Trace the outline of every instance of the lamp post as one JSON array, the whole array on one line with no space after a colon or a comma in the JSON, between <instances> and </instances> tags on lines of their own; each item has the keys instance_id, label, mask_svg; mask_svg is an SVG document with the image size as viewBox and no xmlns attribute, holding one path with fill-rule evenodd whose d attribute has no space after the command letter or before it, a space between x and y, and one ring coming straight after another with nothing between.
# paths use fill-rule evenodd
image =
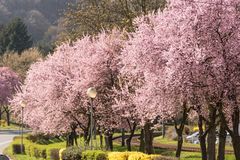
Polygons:
<instances>
[{"instance_id":1,"label":"lamp post","mask_svg":"<svg viewBox=\"0 0 240 160\"><path fill-rule=\"evenodd\" d=\"M21 118L21 122L22 120L21 125L21 152L23 155L23 112L26 105L24 101L22 101L20 102L21 110L21 115L22 113Z\"/></svg>"},{"instance_id":2,"label":"lamp post","mask_svg":"<svg viewBox=\"0 0 240 160\"><path fill-rule=\"evenodd\" d=\"M93 129L93 101L97 94L97 92L95 88L94 87L90 87L87 91L87 94L90 99L90 104L91 102L90 109L90 148L92 151L93 143L92 137Z\"/></svg>"}]
</instances>

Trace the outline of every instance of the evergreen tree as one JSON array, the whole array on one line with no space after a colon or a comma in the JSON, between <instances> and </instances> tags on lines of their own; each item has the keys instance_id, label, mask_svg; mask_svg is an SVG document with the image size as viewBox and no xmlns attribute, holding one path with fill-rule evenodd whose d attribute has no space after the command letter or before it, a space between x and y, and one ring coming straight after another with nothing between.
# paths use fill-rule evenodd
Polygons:
<instances>
[{"instance_id":1,"label":"evergreen tree","mask_svg":"<svg viewBox=\"0 0 240 160\"><path fill-rule=\"evenodd\" d=\"M19 54L26 49L30 48L31 47L33 43L30 35L28 35L27 27L20 18L16 18L14 19L6 25L0 33L0 44L1 48L0 51L0 55L7 51L11 51L16 52Z\"/></svg>"}]
</instances>

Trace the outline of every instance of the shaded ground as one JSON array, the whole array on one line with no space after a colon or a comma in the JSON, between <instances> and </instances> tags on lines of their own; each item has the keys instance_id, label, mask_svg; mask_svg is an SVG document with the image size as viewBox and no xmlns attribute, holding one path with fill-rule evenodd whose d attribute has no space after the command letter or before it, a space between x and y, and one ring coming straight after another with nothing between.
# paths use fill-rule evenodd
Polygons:
<instances>
[{"instance_id":1,"label":"shaded ground","mask_svg":"<svg viewBox=\"0 0 240 160\"><path fill-rule=\"evenodd\" d=\"M154 144L154 148L157 149L164 149L172 151L176 151L176 149L177 145L173 144L168 144L157 142L155 140ZM186 146L185 147L183 144L182 151L193 152L201 152L200 147ZM141 135L137 134L136 134L133 139L132 141L132 145L136 147L138 147L140 143L138 137ZM228 154L232 154L234 153L233 150L225 149L225 153ZM115 140L117 140L120 144L121 140L121 136L118 136L113 138ZM154 137L159 136L157 133ZM125 138L128 138L128 135L126 135Z\"/></svg>"}]
</instances>

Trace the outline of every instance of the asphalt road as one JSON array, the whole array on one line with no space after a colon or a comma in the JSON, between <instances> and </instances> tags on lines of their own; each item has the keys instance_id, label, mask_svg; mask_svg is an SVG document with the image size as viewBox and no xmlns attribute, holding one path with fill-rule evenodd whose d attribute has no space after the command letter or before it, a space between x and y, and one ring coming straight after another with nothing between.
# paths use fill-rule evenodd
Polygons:
<instances>
[{"instance_id":1,"label":"asphalt road","mask_svg":"<svg viewBox=\"0 0 240 160\"><path fill-rule=\"evenodd\" d=\"M11 143L14 137L19 135L19 131L17 129L16 131L4 130L6 131L0 130L0 155L6 147Z\"/></svg>"}]
</instances>

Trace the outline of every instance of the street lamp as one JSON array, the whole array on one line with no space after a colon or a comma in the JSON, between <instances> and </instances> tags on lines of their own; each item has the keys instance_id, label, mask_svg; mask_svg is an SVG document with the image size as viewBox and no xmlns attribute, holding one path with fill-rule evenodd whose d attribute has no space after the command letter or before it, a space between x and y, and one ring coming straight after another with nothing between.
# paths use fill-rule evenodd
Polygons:
<instances>
[{"instance_id":1,"label":"street lamp","mask_svg":"<svg viewBox=\"0 0 240 160\"><path fill-rule=\"evenodd\" d=\"M21 110L22 114L21 119L22 121L21 124L22 122L21 127L21 152L23 155L23 112L26 105L24 101L20 101Z\"/></svg>"},{"instance_id":2,"label":"street lamp","mask_svg":"<svg viewBox=\"0 0 240 160\"><path fill-rule=\"evenodd\" d=\"M87 94L90 99L91 99L90 112L90 147L92 151L93 142L92 138L93 128L93 101L96 96L97 96L97 92L95 88L94 87L90 87L87 91Z\"/></svg>"}]
</instances>

